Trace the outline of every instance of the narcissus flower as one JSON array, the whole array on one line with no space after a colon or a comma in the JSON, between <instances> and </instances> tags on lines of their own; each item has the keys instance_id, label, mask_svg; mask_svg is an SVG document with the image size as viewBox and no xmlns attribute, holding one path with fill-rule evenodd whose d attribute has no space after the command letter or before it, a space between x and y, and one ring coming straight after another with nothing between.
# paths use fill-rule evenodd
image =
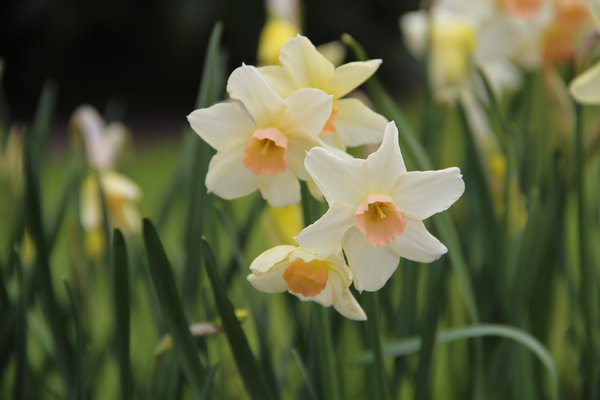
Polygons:
<instances>
[{"instance_id":1,"label":"narcissus flower","mask_svg":"<svg viewBox=\"0 0 600 400\"><path fill-rule=\"evenodd\" d=\"M341 315L354 320L366 320L366 315L349 290L352 280L352 274L340 256L335 255L323 257L294 246L282 245L265 251L254 260L250 266L251 273L246 279L258 290L268 293L281 293L287 291L295 295L304 301L314 301L326 307L333 306Z\"/></svg>"},{"instance_id":2,"label":"narcissus flower","mask_svg":"<svg viewBox=\"0 0 600 400\"><path fill-rule=\"evenodd\" d=\"M407 172L399 147L397 130L394 122L390 122L386 127L383 141L378 150L370 155L366 160L353 158L342 153L323 148L315 148L308 153L305 163L307 169L329 204L329 209L318 221L304 229L295 239L302 248L321 254L331 254L343 248L354 277L354 285L360 291L376 291L382 287L397 267L400 257L419 262L432 262L447 252L447 248L427 231L422 221L432 215L445 210L464 193L464 183L459 169L455 167L437 171Z\"/></svg>"},{"instance_id":3,"label":"narcissus flower","mask_svg":"<svg viewBox=\"0 0 600 400\"><path fill-rule=\"evenodd\" d=\"M218 152L211 160L205 182L208 190L225 199L233 199L247 195L258 189L271 206L282 206L300 202L300 188L298 179L307 180L308 176L303 164L306 151L319 144L317 137L330 115L332 97L317 89L300 89L285 100L271 88L255 67L245 65L234 70L228 81L227 90L231 98L240 102L229 102L217 104L209 108L194 111L187 118L196 133Z\"/></svg>"},{"instance_id":4,"label":"narcissus flower","mask_svg":"<svg viewBox=\"0 0 600 400\"><path fill-rule=\"evenodd\" d=\"M280 65L263 67L259 69L272 87L283 97L288 97L300 88L317 88L333 96L333 104L329 109L327 122L321 132L321 138L329 144L339 148L381 142L381 134L387 122L385 118L371 110L360 101L352 98L343 98L367 80L380 66L382 60L371 60L363 62L351 62L337 67L318 51L308 38L301 36L297 36L286 43L279 54Z\"/></svg>"}]
</instances>

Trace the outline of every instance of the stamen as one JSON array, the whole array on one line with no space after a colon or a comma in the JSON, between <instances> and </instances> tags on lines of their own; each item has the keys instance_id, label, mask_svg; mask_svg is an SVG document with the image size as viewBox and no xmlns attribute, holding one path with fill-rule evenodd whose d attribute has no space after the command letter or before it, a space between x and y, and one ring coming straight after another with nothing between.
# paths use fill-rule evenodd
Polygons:
<instances>
[{"instance_id":1,"label":"stamen","mask_svg":"<svg viewBox=\"0 0 600 400\"><path fill-rule=\"evenodd\" d=\"M389 245L395 238L403 233L406 225L406 217L404 213L396 208L392 198L383 194L367 195L367 199L359 206L354 215L355 226L364 236L367 242L372 245L377 246Z\"/></svg>"},{"instance_id":2,"label":"stamen","mask_svg":"<svg viewBox=\"0 0 600 400\"><path fill-rule=\"evenodd\" d=\"M288 140L286 136L277 128L266 128L262 129L257 129L250 138L249 142L244 150L244 156L242 160L243 165L256 175L276 175L286 171L288 167L286 156Z\"/></svg>"}]
</instances>

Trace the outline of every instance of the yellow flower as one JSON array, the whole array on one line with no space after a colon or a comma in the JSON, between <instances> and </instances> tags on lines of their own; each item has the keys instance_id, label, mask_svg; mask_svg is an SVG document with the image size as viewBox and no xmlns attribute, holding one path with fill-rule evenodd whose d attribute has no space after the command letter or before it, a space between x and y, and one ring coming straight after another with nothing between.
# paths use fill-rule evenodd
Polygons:
<instances>
[{"instance_id":1,"label":"yellow flower","mask_svg":"<svg viewBox=\"0 0 600 400\"><path fill-rule=\"evenodd\" d=\"M281 49L288 40L296 36L299 32L298 27L292 23L284 19L276 17L269 17L260 34L258 48L258 62L262 65L278 64L278 56Z\"/></svg>"}]
</instances>

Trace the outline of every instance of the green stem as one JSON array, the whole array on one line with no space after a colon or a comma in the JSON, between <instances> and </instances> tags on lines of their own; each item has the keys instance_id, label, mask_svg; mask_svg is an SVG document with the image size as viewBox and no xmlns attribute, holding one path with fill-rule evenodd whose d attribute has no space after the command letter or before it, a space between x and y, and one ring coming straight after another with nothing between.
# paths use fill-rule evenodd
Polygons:
<instances>
[{"instance_id":1,"label":"green stem","mask_svg":"<svg viewBox=\"0 0 600 400\"><path fill-rule=\"evenodd\" d=\"M597 385L594 381L597 375L595 371L598 367L596 363L596 317L594 295L595 297L595 281L596 277L593 265L588 257L586 238L587 238L586 229L585 179L584 180L585 167L584 163L585 161L583 137L583 129L582 106L577 104L575 107L576 113L575 151L577 202L578 232L578 241L579 263L581 271L581 294L582 310L584 315L585 337L585 344L584 359L586 373L587 389L588 398L595 399L595 389Z\"/></svg>"},{"instance_id":2,"label":"green stem","mask_svg":"<svg viewBox=\"0 0 600 400\"><path fill-rule=\"evenodd\" d=\"M330 321L329 322L328 310L319 305L315 305L317 317L318 343L320 359L320 364L322 368L322 384L324 392L324 399L338 400L342 399L340 380L333 345Z\"/></svg>"},{"instance_id":3,"label":"green stem","mask_svg":"<svg viewBox=\"0 0 600 400\"><path fill-rule=\"evenodd\" d=\"M383 352L380 335L378 319L379 311L377 293L367 293L365 296L366 300L368 320L367 323L367 331L374 355L374 371L377 381L376 385L378 389L378 394L377 398L382 400L391 399L391 396L386 375Z\"/></svg>"}]
</instances>

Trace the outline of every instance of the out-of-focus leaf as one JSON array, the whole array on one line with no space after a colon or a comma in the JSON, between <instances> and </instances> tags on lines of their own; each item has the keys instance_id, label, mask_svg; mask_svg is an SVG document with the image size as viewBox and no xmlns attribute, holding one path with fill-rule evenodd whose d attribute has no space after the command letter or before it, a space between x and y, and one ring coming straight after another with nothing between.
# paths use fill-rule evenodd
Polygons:
<instances>
[{"instance_id":1,"label":"out-of-focus leaf","mask_svg":"<svg viewBox=\"0 0 600 400\"><path fill-rule=\"evenodd\" d=\"M202 252L207 273L209 279L212 287L216 306L223 324L223 328L225 332L244 385L249 395L256 400L266 400L275 398L271 389L267 384L247 341L246 337L235 314L234 309L226 294L225 289L220 277L218 275L212 252L209 245L205 240L201 240Z\"/></svg>"},{"instance_id":2,"label":"out-of-focus leaf","mask_svg":"<svg viewBox=\"0 0 600 400\"><path fill-rule=\"evenodd\" d=\"M122 399L129 399L131 395L130 368L130 312L129 289L129 273L126 244L123 235L120 230L115 229L113 235L113 271L114 314L116 318L116 326L115 339L117 350L117 358L119 365L120 392Z\"/></svg>"}]
</instances>

